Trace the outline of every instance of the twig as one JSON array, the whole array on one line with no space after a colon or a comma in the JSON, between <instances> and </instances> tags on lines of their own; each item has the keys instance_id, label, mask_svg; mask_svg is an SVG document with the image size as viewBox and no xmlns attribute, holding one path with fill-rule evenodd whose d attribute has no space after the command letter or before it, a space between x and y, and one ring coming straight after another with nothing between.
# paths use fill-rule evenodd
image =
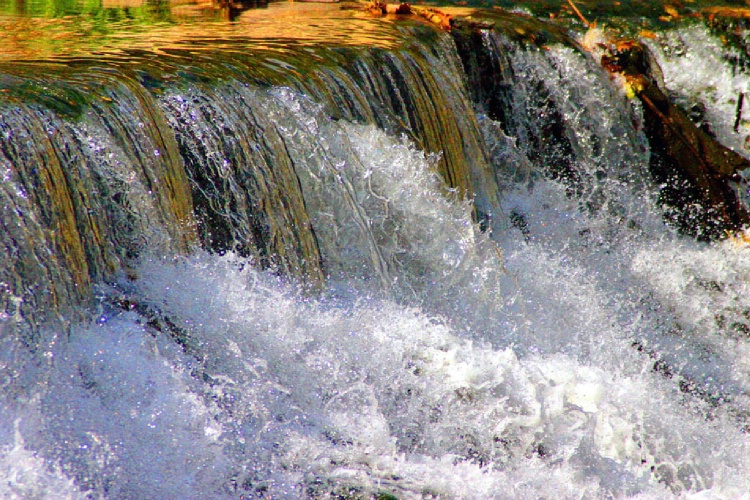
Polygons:
<instances>
[{"instance_id":1,"label":"twig","mask_svg":"<svg viewBox=\"0 0 750 500\"><path fill-rule=\"evenodd\" d=\"M583 15L576 6L572 0L567 0L568 3L582 22L589 28L593 27L592 26L592 22L591 24Z\"/></svg>"},{"instance_id":2,"label":"twig","mask_svg":"<svg viewBox=\"0 0 750 500\"><path fill-rule=\"evenodd\" d=\"M744 100L744 93L740 92L737 105L736 112L736 117L734 125L734 131L739 133L739 127L741 123L742 119L742 111Z\"/></svg>"}]
</instances>

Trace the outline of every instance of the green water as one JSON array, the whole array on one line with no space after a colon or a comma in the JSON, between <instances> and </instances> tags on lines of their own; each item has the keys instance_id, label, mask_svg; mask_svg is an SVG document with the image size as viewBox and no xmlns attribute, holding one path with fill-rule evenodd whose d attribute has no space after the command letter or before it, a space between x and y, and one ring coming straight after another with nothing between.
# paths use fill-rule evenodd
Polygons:
<instances>
[{"instance_id":1,"label":"green water","mask_svg":"<svg viewBox=\"0 0 750 500\"><path fill-rule=\"evenodd\" d=\"M108 22L121 22L126 20L151 23L170 20L171 11L169 2L159 1L137 2L138 6L131 2L121 2L121 4L99 0L2 0L0 4L0 14L8 16L17 16L55 18L74 16L80 16L99 21L105 29Z\"/></svg>"},{"instance_id":2,"label":"green water","mask_svg":"<svg viewBox=\"0 0 750 500\"><path fill-rule=\"evenodd\" d=\"M70 58L119 54L126 59L133 56L128 51L140 50L161 54L178 45L186 45L200 56L208 50L223 50L227 44L236 46L237 39L249 40L253 48L265 43L281 50L300 43L318 45L329 42L336 45L380 46L392 43L394 37L388 34L386 26L398 22L393 16L376 21L362 10L365 3L347 2L328 4L284 2L208 0L0 0L0 61ZM628 0L613 2L596 2L592 0L581 0L574 3L586 18L633 35L644 29L659 31L678 23L709 16L706 9L717 6L745 8L745 2L694 1L675 7L665 7L664 2ZM441 0L426 3L444 8L462 6L455 14L483 17L503 10L528 14L566 29L581 30L585 28L566 0L513 1L507 0ZM523 16L515 16L515 23L524 24ZM482 12L472 12L475 7L488 9Z\"/></svg>"},{"instance_id":3,"label":"green water","mask_svg":"<svg viewBox=\"0 0 750 500\"><path fill-rule=\"evenodd\" d=\"M167 0L150 0L139 2L96 0L1 0L0 11L3 15L16 15L38 17L88 16L105 21L117 22L126 19L144 22L154 22L173 21L172 10L175 5L197 5L201 2L171 2ZM739 0L693 0L683 4L671 2L634 0L625 0L606 2L591 0L576 0L575 4L581 12L591 20L615 17L638 18L657 18L666 14L664 4L673 5L681 15L697 12L708 7L719 6L747 8L746 2ZM571 11L567 0L440 0L436 1L414 3L441 6L452 6L452 5L525 11L540 17L560 16L565 17L570 15ZM214 0L212 4L215 9L227 8L229 2ZM253 2L256 6L265 2ZM244 6L248 7L252 5L246 2Z\"/></svg>"}]
</instances>

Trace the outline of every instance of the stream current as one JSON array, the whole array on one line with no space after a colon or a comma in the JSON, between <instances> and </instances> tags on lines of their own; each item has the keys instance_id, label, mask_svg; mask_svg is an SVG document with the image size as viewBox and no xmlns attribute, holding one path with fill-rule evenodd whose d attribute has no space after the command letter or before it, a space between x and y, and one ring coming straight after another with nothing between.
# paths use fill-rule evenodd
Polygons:
<instances>
[{"instance_id":1,"label":"stream current","mask_svg":"<svg viewBox=\"0 0 750 500\"><path fill-rule=\"evenodd\" d=\"M553 40L542 49L522 45L493 30L482 31L482 43L503 69L505 122L490 118L480 103L471 103L460 55L450 35L415 22L399 26L338 10L340 36L321 40L331 13L278 8L286 23L301 23L295 42L250 16L233 21L259 30L239 36L237 24L215 23L216 37L205 38L204 25L166 23L128 45L127 32L86 31L68 18L48 30L83 30L85 37L64 47L6 34L0 53L0 167L3 241L8 257L0 275L0 437L0 497L9 498L747 498L750 492L750 247L739 237L706 244L682 235L665 223L648 170L649 152L640 109L586 53ZM749 76L730 63L732 53L706 27L692 25L674 29L649 43L674 100L700 104L718 139L747 156L744 124L734 125L737 93L749 91ZM558 138L547 136L552 119L562 125Z\"/></svg>"}]
</instances>

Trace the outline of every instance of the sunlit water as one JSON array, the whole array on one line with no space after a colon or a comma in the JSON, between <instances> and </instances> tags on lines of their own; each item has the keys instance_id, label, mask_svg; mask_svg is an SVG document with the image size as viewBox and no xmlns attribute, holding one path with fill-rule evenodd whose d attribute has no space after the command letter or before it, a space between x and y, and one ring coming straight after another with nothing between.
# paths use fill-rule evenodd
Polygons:
<instances>
[{"instance_id":1,"label":"sunlit water","mask_svg":"<svg viewBox=\"0 0 750 500\"><path fill-rule=\"evenodd\" d=\"M517 74L530 84L514 90L517 136L507 137L491 119L480 116L480 124L496 165L502 193L491 232L481 232L472 219L470 203L446 192L433 169L438 160L405 137L390 135L375 126L332 120L318 103L287 88L232 90L261 107L287 140L328 277L322 294L258 269L252 259L195 251L186 258L160 254L158 248L140 259L131 279L97 287L102 303L89 322L74 327L70 336L48 330L36 355L10 337L0 339L0 496L15 498L615 498L746 498L750 496L750 339L750 248L743 242L698 243L664 226L646 170L648 151L638 127L639 113L591 62L569 49L554 47L547 53L519 50L508 55ZM539 124L520 115L537 82L546 82L568 124L580 179L575 198L565 182L551 180L530 163L526 137ZM717 65L700 58L672 61L662 56L669 89L694 99L697 90L681 82L680 71L708 75ZM159 98L162 108L190 115L191 92L168 91ZM682 36L709 48L715 43L707 33L684 32ZM725 112L718 97L706 105L719 117Z\"/></svg>"}]
</instances>

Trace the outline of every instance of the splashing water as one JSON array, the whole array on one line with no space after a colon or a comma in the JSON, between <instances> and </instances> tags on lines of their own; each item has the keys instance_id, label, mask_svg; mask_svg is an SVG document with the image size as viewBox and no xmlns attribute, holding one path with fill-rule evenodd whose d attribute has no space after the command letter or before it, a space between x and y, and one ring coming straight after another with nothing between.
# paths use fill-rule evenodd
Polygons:
<instances>
[{"instance_id":1,"label":"splashing water","mask_svg":"<svg viewBox=\"0 0 750 500\"><path fill-rule=\"evenodd\" d=\"M43 458L28 459L25 473L44 477L43 487L78 493L68 480L45 471L43 460L64 463L63 472L80 486L112 497L205 496L254 492L276 498L390 494L400 497L518 498L533 494L594 497L629 495L661 496L705 489L730 497L746 490L747 442L728 408L747 408L737 400L716 406L686 397L631 345L643 331L659 328L645 302L639 317L624 321L595 261L586 269L568 255L586 250L538 242L506 243L500 259L487 235L474 234L467 206L446 200L425 156L403 140L394 140L375 128L326 122L326 141L317 144L331 155L352 155L310 172L308 190L322 189L326 175L338 177L326 197L327 210L344 212L355 202L367 222L359 257L337 254L337 234L363 229L341 216L324 230L325 207L311 207L321 244L338 276L331 294L313 301L230 253L222 257L200 253L178 261L144 260L137 280L123 288L140 306L170 319L173 338L135 312L105 311L95 325L77 328L66 345L51 349L49 371L39 370L46 384L26 407L16 410L17 437L6 436L2 463L7 469L31 444ZM728 396L739 398L746 392L746 342L711 334L709 297L730 316L746 301L747 251L726 246L707 247L669 238L644 241L627 249L608 243L621 270L627 268L669 313L700 331L676 333L685 371L708 366L684 353L709 349ZM365 238L375 240L393 276L408 283L399 299L375 298L352 268L374 268ZM554 223L543 210L574 212L562 188L543 180L527 200L528 213ZM281 92L282 102L307 121L310 134L312 117L294 107L296 97ZM32 488L37 478L17 475L12 492ZM728 294L700 284L701 280L729 288Z\"/></svg>"},{"instance_id":2,"label":"splashing water","mask_svg":"<svg viewBox=\"0 0 750 500\"><path fill-rule=\"evenodd\" d=\"M503 192L490 233L473 223L471 203L443 187L435 171L440 156L423 152L412 141L374 126L334 119L308 97L286 87L233 91L273 124L294 165L326 274L327 288L320 294L258 268L258 257L195 251L186 257L166 257L156 247L135 266L132 279L98 287L102 302L93 322L72 327L69 335L47 331L34 354L7 337L0 351L0 475L0 495L13 498L542 498L737 498L750 496L750 441L747 437L750 381L750 249L732 241L704 245L676 235L663 225L646 172L648 155L637 127L638 115L580 53L554 46L548 53L519 50L509 57L520 83L510 101L517 121L506 131L486 115L479 119ZM558 113L572 153L574 179L529 169L538 159L531 136L543 128L541 112ZM195 91L160 96L175 128L184 127ZM542 82L557 107L523 108ZM0 329L13 320L0 316Z\"/></svg>"}]
</instances>

